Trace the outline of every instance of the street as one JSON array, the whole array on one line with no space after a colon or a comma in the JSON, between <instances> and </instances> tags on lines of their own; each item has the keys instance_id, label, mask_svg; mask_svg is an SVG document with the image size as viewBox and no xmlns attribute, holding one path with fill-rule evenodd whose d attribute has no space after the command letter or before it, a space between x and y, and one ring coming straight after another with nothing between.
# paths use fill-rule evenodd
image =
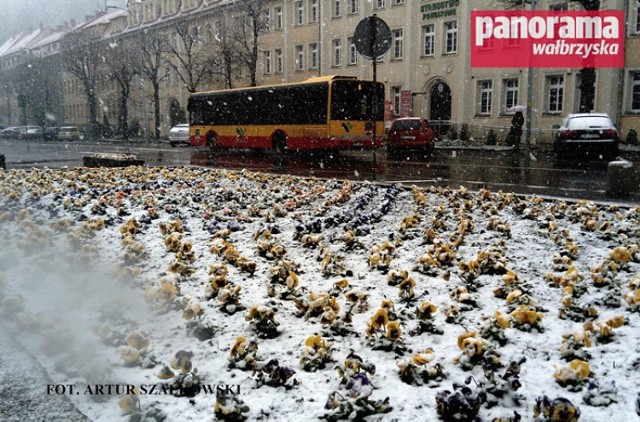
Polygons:
<instances>
[{"instance_id":1,"label":"street","mask_svg":"<svg viewBox=\"0 0 640 422\"><path fill-rule=\"evenodd\" d=\"M2 140L0 144L0 154L5 154L6 168L45 167L52 168L82 166L84 157L99 153L121 153L134 154L148 166L200 166L216 168L241 169L309 177L361 180L375 180L381 182L400 182L407 184L448 186L455 188L462 186L475 190L485 188L524 194L634 203L640 202L640 189L636 183L627 197L615 198L607 194L607 160L560 160L546 150L535 150L528 154L524 152L515 153L505 147L479 148L437 148L432 156L413 152L390 156L384 151L358 151L334 153L290 153L284 156L278 156L269 151L256 151L238 150L211 152L203 148L181 147L174 148L165 143L107 141L101 142L45 142ZM633 171L637 177L640 158L639 153L622 150L619 156L635 163Z\"/></svg>"}]
</instances>

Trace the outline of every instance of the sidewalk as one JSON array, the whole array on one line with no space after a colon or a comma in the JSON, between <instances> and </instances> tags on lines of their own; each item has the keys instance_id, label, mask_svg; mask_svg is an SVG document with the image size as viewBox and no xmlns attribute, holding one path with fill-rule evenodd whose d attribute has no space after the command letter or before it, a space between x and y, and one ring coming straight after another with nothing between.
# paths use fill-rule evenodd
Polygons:
<instances>
[{"instance_id":1,"label":"sidewalk","mask_svg":"<svg viewBox=\"0 0 640 422\"><path fill-rule=\"evenodd\" d=\"M487 145L481 140L476 141L472 140L462 141L464 140L453 140L445 139L436 142L436 149L445 150L467 149L472 150L499 151L512 151L512 147L504 144L491 145ZM631 145L624 143L619 143L619 152L629 154L640 155L640 145ZM530 148L533 151L542 151L552 153L553 151L553 144L548 144L532 144ZM520 151L524 151L526 147L523 141L520 144Z\"/></svg>"},{"instance_id":2,"label":"sidewalk","mask_svg":"<svg viewBox=\"0 0 640 422\"><path fill-rule=\"evenodd\" d=\"M9 329L0 324L0 418L3 422L16 421L86 421L90 420L78 411L65 395L47 395L47 385L52 383L45 371L25 349L13 339Z\"/></svg>"}]
</instances>

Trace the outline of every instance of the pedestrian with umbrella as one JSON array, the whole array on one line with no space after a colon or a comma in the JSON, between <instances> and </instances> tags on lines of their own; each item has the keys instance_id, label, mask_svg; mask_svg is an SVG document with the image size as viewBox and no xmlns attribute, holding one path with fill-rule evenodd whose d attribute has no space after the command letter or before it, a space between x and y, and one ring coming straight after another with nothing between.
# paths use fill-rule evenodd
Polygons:
<instances>
[{"instance_id":1,"label":"pedestrian with umbrella","mask_svg":"<svg viewBox=\"0 0 640 422\"><path fill-rule=\"evenodd\" d=\"M519 146L522 134L522 128L524 124L525 118L524 120L523 112L526 107L524 106L518 105L511 107L507 110L514 113L514 115L511 122L511 126L509 134L507 139L507 143L513 147L515 151L519 151Z\"/></svg>"}]
</instances>

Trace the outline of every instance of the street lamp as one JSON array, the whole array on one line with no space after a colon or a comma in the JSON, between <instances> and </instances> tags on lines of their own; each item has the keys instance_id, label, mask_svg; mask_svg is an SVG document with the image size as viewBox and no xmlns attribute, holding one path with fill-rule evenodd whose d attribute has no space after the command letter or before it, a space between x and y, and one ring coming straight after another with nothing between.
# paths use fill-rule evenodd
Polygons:
<instances>
[{"instance_id":1,"label":"street lamp","mask_svg":"<svg viewBox=\"0 0 640 422\"><path fill-rule=\"evenodd\" d=\"M533 103L533 68L531 64L532 57L529 51L529 61L530 65L528 69L527 78L527 97L526 118L525 122L526 126L525 145L525 151L528 157L529 156L531 144L532 109ZM536 11L537 0L531 0L531 7L532 11Z\"/></svg>"}]
</instances>

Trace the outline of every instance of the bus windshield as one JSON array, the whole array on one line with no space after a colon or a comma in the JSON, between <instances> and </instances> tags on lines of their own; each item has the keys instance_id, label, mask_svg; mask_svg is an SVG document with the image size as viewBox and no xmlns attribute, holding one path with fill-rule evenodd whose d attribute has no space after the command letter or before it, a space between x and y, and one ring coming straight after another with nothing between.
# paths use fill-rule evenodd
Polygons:
<instances>
[{"instance_id":1,"label":"bus windshield","mask_svg":"<svg viewBox=\"0 0 640 422\"><path fill-rule=\"evenodd\" d=\"M331 116L332 120L374 120L381 121L384 117L384 88L382 84L376 84L377 90L374 105L374 83L368 82L345 80L333 81L332 88L332 93ZM375 111L375 116L372 115L371 110L372 103Z\"/></svg>"}]
</instances>

